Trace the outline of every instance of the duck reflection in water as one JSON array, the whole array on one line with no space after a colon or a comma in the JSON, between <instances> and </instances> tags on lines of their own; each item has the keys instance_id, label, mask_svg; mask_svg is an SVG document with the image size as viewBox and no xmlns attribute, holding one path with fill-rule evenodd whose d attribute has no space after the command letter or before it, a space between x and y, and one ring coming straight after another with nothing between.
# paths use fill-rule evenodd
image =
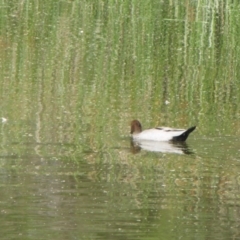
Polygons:
<instances>
[{"instance_id":1,"label":"duck reflection in water","mask_svg":"<svg viewBox=\"0 0 240 240\"><path fill-rule=\"evenodd\" d=\"M193 153L189 148L186 142L165 142L147 141L148 140L142 141L134 141L132 138L130 142L131 148L131 152L134 154L138 153L142 150L140 149L153 152L169 153L180 154L193 154Z\"/></svg>"}]
</instances>

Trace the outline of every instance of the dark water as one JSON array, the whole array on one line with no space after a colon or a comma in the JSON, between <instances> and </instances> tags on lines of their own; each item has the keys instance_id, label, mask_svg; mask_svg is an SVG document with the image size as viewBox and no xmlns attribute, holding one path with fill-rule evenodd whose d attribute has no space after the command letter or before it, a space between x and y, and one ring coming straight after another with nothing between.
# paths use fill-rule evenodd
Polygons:
<instances>
[{"instance_id":1,"label":"dark water","mask_svg":"<svg viewBox=\"0 0 240 240\"><path fill-rule=\"evenodd\" d=\"M191 155L142 151L132 154L129 139L121 140L123 147L114 149L106 148L107 152L87 152L76 155L73 159L66 155L77 147L63 144L55 145L45 144L47 145L12 144L11 148L30 148L37 147L42 150L54 148L59 149L66 148L60 156L40 156L36 154L28 154L21 156L1 156L1 228L2 239L28 239L41 238L74 239L85 238L104 239L108 238L115 239L162 238L185 239L213 237L223 239L231 235L238 235L238 223L239 201L238 194L240 162L233 146L237 144L236 139L228 137L227 140L218 138L198 139L193 137L187 147L193 151Z\"/></svg>"},{"instance_id":2,"label":"dark water","mask_svg":"<svg viewBox=\"0 0 240 240\"><path fill-rule=\"evenodd\" d=\"M1 2L0 47L0 119L0 233L1 239L172 239L240 239L240 199L239 195L240 175L239 139L240 135L239 70L238 26L240 5L237 1L225 2L211 1L207 3L186 1L182 3L151 1L98 2L74 1L49 2L44 0L40 2ZM197 129L191 134L186 144L161 143L137 145L132 144L129 134L131 119L139 119L144 128L163 126L183 128L197 125Z\"/></svg>"}]
</instances>

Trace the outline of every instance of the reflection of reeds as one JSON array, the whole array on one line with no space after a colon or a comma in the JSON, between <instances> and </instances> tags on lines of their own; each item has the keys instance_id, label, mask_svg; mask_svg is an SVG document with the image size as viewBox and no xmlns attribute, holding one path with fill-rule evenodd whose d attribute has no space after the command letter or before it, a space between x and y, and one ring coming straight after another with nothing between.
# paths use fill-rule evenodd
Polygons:
<instances>
[{"instance_id":1,"label":"reflection of reeds","mask_svg":"<svg viewBox=\"0 0 240 240\"><path fill-rule=\"evenodd\" d=\"M103 146L107 140L111 144L111 136L127 135L128 131L128 121L134 117L139 118L148 125L165 125L185 127L190 123L199 124L199 131L203 133L215 133L223 128L230 134L239 134L238 114L239 110L238 51L237 43L239 34L238 3L221 3L217 1L176 3L172 2L137 2L93 3L83 2L79 5L75 2L55 3L44 1L35 5L22 1L15 5L5 1L4 8L9 11L1 16L1 36L0 47L1 71L0 82L2 109L9 114L9 119L21 119L23 123L18 125L10 134L21 142L25 132L32 132L36 131L35 112L39 112L39 102L37 97L41 90L43 108L40 133L41 138L57 142L75 142L79 139L94 149ZM38 88L40 81L42 88Z\"/></svg>"},{"instance_id":2,"label":"reflection of reeds","mask_svg":"<svg viewBox=\"0 0 240 240\"><path fill-rule=\"evenodd\" d=\"M89 196L85 201L90 202L104 192L103 199L107 217L110 213L117 216L122 208L127 214L130 209L140 209L138 219L141 213L144 221L156 214L153 226L160 219L162 225L168 223L173 225L166 230L183 227L187 220L199 227L196 232L204 235L204 230L210 221L205 214L212 214L217 219L222 216L217 227L228 226L227 222L239 223L238 208L239 181L237 164L238 140L229 151L228 139L220 139L217 145L204 139L196 143L194 149L200 147L195 155L179 155L141 151L138 147L132 149L136 154L129 153L129 121L138 118L147 126L158 126L165 125L185 128L192 124L198 125L197 137L201 135L239 135L240 128L239 117L240 81L239 63L240 7L238 1L187 1L128 1L51 1L47 0L35 1L22 1L2 1L0 11L0 109L1 117L6 117L9 121L0 128L1 163L2 185L10 183L10 188L3 188L1 203L10 202L10 217L15 215L13 209L19 202L19 197L26 199L27 209L33 209L31 204L35 201L38 210L42 208L33 197L42 181L41 195L47 195L45 203L54 202L49 197L55 197L51 190L78 188L73 194L62 196L53 211L65 217L62 222L66 222L65 215L60 212L65 206L76 206L70 220L75 215L80 221L76 228L84 223L76 212L84 206L83 196ZM83 189L83 184L86 188L75 204L69 205L78 198L79 189ZM226 214L233 216L231 221L226 221ZM145 228L140 224L138 229L149 229L150 225ZM31 192L26 187L33 182ZM71 238L75 237L71 223ZM219 230L215 228L208 232L214 233ZM29 217L37 216L35 210ZM182 231L176 231L179 239ZM65 175L70 178L56 178ZM23 224L22 214L19 225ZM44 222L44 227L48 225L48 221ZM102 221L106 230L106 221ZM42 227L35 226L29 230ZM13 183L8 179L15 179ZM49 212L49 207L44 214Z\"/></svg>"}]
</instances>

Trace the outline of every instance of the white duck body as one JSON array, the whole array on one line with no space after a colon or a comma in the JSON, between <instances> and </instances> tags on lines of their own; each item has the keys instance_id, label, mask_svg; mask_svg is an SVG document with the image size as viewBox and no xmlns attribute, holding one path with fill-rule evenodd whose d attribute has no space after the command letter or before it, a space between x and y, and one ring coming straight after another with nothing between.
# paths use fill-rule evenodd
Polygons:
<instances>
[{"instance_id":1,"label":"white duck body","mask_svg":"<svg viewBox=\"0 0 240 240\"><path fill-rule=\"evenodd\" d=\"M173 138L180 135L186 131L187 130L181 129L177 129L165 127L156 127L158 128L148 129L143 131L132 135L133 139L139 140L143 140L162 141L169 141L173 140Z\"/></svg>"},{"instance_id":2,"label":"white duck body","mask_svg":"<svg viewBox=\"0 0 240 240\"><path fill-rule=\"evenodd\" d=\"M185 141L190 133L196 128L195 126L188 129L178 129L166 127L160 127L149 129L142 131L141 123L137 120L133 120L131 124L131 132L133 140L142 141L140 140L159 141Z\"/></svg>"}]
</instances>

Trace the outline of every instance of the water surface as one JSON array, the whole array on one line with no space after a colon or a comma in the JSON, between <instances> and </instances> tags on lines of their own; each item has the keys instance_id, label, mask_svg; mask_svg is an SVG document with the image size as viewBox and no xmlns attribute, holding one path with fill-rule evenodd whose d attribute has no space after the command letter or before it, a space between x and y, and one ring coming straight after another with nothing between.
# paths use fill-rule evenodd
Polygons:
<instances>
[{"instance_id":1,"label":"water surface","mask_svg":"<svg viewBox=\"0 0 240 240\"><path fill-rule=\"evenodd\" d=\"M0 46L0 96L1 102L0 117L4 118L0 124L0 191L0 239L147 239L240 239L239 217L240 205L239 192L240 176L239 139L240 135L239 50L237 44L239 37L239 3L235 1L218 2L213 0L208 3L187 1L180 3L152 1L96 2L77 1L54 1L1 3ZM162 126L187 128L194 125L198 126L184 145L164 146L165 151L153 151L148 144L141 148L131 144L129 123L133 119L139 119L144 128Z\"/></svg>"}]
</instances>

